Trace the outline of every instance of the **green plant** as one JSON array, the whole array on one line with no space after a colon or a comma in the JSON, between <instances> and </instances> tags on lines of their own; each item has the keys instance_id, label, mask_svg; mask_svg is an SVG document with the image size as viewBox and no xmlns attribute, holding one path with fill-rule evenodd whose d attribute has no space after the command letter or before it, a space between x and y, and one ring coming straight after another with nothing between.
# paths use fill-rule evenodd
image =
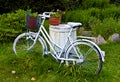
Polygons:
<instances>
[{"instance_id":1,"label":"green plant","mask_svg":"<svg viewBox=\"0 0 120 82\"><path fill-rule=\"evenodd\" d=\"M83 0L82 3L82 8L84 9L93 8L91 7L98 8L104 8L109 6L109 1L111 0Z\"/></svg>"},{"instance_id":2,"label":"green plant","mask_svg":"<svg viewBox=\"0 0 120 82\"><path fill-rule=\"evenodd\" d=\"M61 18L61 14L57 12L52 12L51 11L50 16L56 18Z\"/></svg>"},{"instance_id":3,"label":"green plant","mask_svg":"<svg viewBox=\"0 0 120 82\"><path fill-rule=\"evenodd\" d=\"M106 39L108 39L110 35L111 35L115 33L119 33L120 35L120 30L119 32L120 28L120 24L119 21L114 20L116 19L110 18L106 18L102 21L98 20L94 18L95 20L91 22L91 29L94 35L96 36L100 34Z\"/></svg>"},{"instance_id":4,"label":"green plant","mask_svg":"<svg viewBox=\"0 0 120 82\"><path fill-rule=\"evenodd\" d=\"M61 22L62 13L58 10L57 12L52 12L50 13L50 17L49 21L51 25L59 25Z\"/></svg>"},{"instance_id":5,"label":"green plant","mask_svg":"<svg viewBox=\"0 0 120 82\"><path fill-rule=\"evenodd\" d=\"M27 14L32 17L38 18L38 12L34 12L34 14L30 8L28 11L27 9Z\"/></svg>"},{"instance_id":6,"label":"green plant","mask_svg":"<svg viewBox=\"0 0 120 82\"><path fill-rule=\"evenodd\" d=\"M1 21L0 19L0 41L4 42L5 41L11 41L9 40L13 41L14 38L23 31L25 30L25 25L26 11L20 9L15 12L4 14L3 13L0 17Z\"/></svg>"},{"instance_id":7,"label":"green plant","mask_svg":"<svg viewBox=\"0 0 120 82\"><path fill-rule=\"evenodd\" d=\"M37 12L35 13L30 13L30 16L33 17L38 18L39 17Z\"/></svg>"}]
</instances>

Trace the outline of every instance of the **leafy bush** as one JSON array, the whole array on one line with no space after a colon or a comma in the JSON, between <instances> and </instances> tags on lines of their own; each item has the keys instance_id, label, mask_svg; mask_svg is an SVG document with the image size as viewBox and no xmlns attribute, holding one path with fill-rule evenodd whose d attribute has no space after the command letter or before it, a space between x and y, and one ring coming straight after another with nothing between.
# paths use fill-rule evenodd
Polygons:
<instances>
[{"instance_id":1,"label":"leafy bush","mask_svg":"<svg viewBox=\"0 0 120 82\"><path fill-rule=\"evenodd\" d=\"M82 8L84 9L93 8L91 7L100 8L104 8L109 6L109 4L110 0L83 0L82 4Z\"/></svg>"},{"instance_id":2,"label":"leafy bush","mask_svg":"<svg viewBox=\"0 0 120 82\"><path fill-rule=\"evenodd\" d=\"M68 22L72 21L70 22L80 22L82 23L84 28L87 30L91 30L95 33L93 34L96 35L99 33L102 33L106 38L109 37L104 35L106 35L104 31L104 34L102 32L98 32L99 26L104 27L103 30L105 30L105 28L106 28L111 32L106 32L110 34L106 34L109 35L116 31L115 29L117 28L118 30L119 25L120 17L120 8L119 6L111 5L110 5L105 8L94 7L93 9L93 7L86 9L82 10L84 9L80 9L78 8L77 10L67 11L66 12L63 16L62 14L62 23ZM26 30L25 25L26 13L27 11L19 9L19 10L16 11L11 13L8 13L0 15L0 41L5 41L14 40L16 36ZM111 24L112 28L111 26L111 28L107 28L107 24L106 26L104 25L108 23L107 22L107 19L117 24ZM105 1L101 0L100 0L101 2L101 3ZM48 27L48 23L47 21L47 26L46 24L44 24ZM108 0L104 2L106 3L106 5ZM118 31L117 29L118 34L119 33ZM89 0L91 1L93 0ZM94 2L90 2L92 3ZM113 27L112 25L114 25ZM94 0L93 1L95 2ZM105 21L106 19L106 22Z\"/></svg>"},{"instance_id":3,"label":"leafy bush","mask_svg":"<svg viewBox=\"0 0 120 82\"><path fill-rule=\"evenodd\" d=\"M112 5L112 6L108 8L102 9L101 14L101 18L99 19L102 19L112 17L117 20L120 16L120 7L119 7Z\"/></svg>"},{"instance_id":4,"label":"leafy bush","mask_svg":"<svg viewBox=\"0 0 120 82\"><path fill-rule=\"evenodd\" d=\"M0 41L6 41L9 40L7 41L13 40L14 36L15 37L25 29L25 20L26 14L25 16L26 12L27 11L22 10L18 10L15 12L9 13L1 15L0 16L0 20L1 18L0 23Z\"/></svg>"},{"instance_id":5,"label":"leafy bush","mask_svg":"<svg viewBox=\"0 0 120 82\"><path fill-rule=\"evenodd\" d=\"M80 22L82 23L84 28L87 30L92 30L97 37L98 34L102 34L105 38L108 38L110 34L111 35L113 33L118 32L116 33L120 33L119 30L120 26L119 25L120 19L119 21L120 17L120 7L113 5L110 6L106 8L101 9L97 8L91 8L83 10L79 9L78 10L70 11L66 12L66 13L64 17L64 21L66 22L71 21L76 22Z\"/></svg>"},{"instance_id":6,"label":"leafy bush","mask_svg":"<svg viewBox=\"0 0 120 82\"><path fill-rule=\"evenodd\" d=\"M89 25L88 24L87 22L89 21L90 13L89 14L88 10L73 10L75 11L70 11L66 12L65 16L62 18L64 18L63 21L66 22L71 22L69 21L74 22L79 22L83 23L84 28L85 27Z\"/></svg>"},{"instance_id":7,"label":"leafy bush","mask_svg":"<svg viewBox=\"0 0 120 82\"><path fill-rule=\"evenodd\" d=\"M99 34L101 34L105 39L109 39L107 38L114 33L119 33L120 35L120 23L115 20L112 18L105 18L102 23L100 20L95 21L97 22L93 21L96 23L93 24L92 22L91 28L93 32L93 34L97 36Z\"/></svg>"}]
</instances>

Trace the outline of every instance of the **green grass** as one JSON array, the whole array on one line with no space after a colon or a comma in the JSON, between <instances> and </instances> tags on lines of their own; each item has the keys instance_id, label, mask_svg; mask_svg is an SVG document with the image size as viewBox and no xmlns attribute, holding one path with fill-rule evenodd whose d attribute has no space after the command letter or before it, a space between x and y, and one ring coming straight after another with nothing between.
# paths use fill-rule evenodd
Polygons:
<instances>
[{"instance_id":1,"label":"green grass","mask_svg":"<svg viewBox=\"0 0 120 82\"><path fill-rule=\"evenodd\" d=\"M25 54L23 52L23 54L19 56L15 56L12 49L12 43L8 43L0 44L1 48L0 46L0 82L32 82L31 79L33 77L35 77L37 79L33 82L119 82L120 80L120 46L120 42L115 42L117 43L110 43L102 45L100 45L100 48L105 51L106 55L105 58L105 62L103 63L103 67L101 73L98 75L92 75L84 73L82 70L78 70L74 68L76 67L67 67L63 65L60 66L59 62L58 62L49 56L42 57L42 55L40 54L31 53ZM17 72L14 74L12 74L11 71L14 70Z\"/></svg>"}]
</instances>

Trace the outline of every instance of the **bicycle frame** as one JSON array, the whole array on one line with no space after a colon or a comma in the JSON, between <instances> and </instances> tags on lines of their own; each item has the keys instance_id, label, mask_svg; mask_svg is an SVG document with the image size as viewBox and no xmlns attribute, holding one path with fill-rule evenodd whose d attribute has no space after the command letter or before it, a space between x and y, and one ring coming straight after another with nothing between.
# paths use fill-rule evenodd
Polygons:
<instances>
[{"instance_id":1,"label":"bicycle frame","mask_svg":"<svg viewBox=\"0 0 120 82\"><path fill-rule=\"evenodd\" d=\"M61 47L53 41L52 40L45 28L44 25L44 24L46 17L44 16L40 17L42 18L42 21L38 31L36 34L34 41L34 43L27 49L29 50L35 45L39 37L40 36L44 38L41 40L45 40L43 42L49 43L48 44L51 50L50 52L52 52L50 54L57 60L61 60L65 61L63 60L70 61L76 61L76 59L66 59L64 55L64 54L66 51L67 50L66 47L67 46L67 47L68 49L69 45L71 45L75 42L76 42L76 40L74 41L71 37L72 31L77 28L71 28L69 34L68 32L67 40L64 42L66 42L63 48ZM77 58L78 56L80 60L78 60L82 62L84 60L81 58L82 54L79 56L78 53L77 53L75 48L73 48L74 52L75 52L77 56ZM89 39L93 39L95 38L80 36L82 37L77 36L77 38L86 39L84 38ZM60 52L57 52L54 47L58 47L56 48L60 49ZM88 40L86 41L97 46L96 44L95 44L91 41ZM99 51L101 51L101 50L98 46ZM69 43L68 47L67 45L67 44ZM103 56L102 59L104 60Z\"/></svg>"},{"instance_id":2,"label":"bicycle frame","mask_svg":"<svg viewBox=\"0 0 120 82\"><path fill-rule=\"evenodd\" d=\"M73 28L70 29L70 32L68 33L67 40L65 41L66 42L63 48L60 47L58 44L55 43L54 41L52 41L51 37L49 35L44 26L44 24L46 17L42 17L43 20L42 20L41 24L37 33L34 40L34 43L27 50L30 50L36 44L37 40L38 40L39 34L40 36L42 35L43 39L46 41L46 43L48 43L49 46L52 52L51 54L56 60L60 59L59 60L68 60L68 59L66 59L63 56L64 53L65 53L65 49L67 44L68 44L68 42L70 43L69 45L71 45L73 41L70 36L71 36L71 34L73 30ZM55 50L54 46L57 47L58 49L60 49L60 52L59 53ZM72 59L73 62L73 59ZM40 34L42 34L40 35Z\"/></svg>"}]
</instances>

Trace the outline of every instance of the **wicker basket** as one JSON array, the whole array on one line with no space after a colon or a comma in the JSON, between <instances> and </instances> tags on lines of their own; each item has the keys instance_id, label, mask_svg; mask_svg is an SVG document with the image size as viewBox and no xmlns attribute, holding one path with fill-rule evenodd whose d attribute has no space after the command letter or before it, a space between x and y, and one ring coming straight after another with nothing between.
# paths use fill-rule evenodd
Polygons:
<instances>
[{"instance_id":1,"label":"wicker basket","mask_svg":"<svg viewBox=\"0 0 120 82\"><path fill-rule=\"evenodd\" d=\"M40 24L40 18L36 18L31 16L28 14L26 20L26 25L27 29L33 30L38 29L38 28Z\"/></svg>"}]
</instances>

